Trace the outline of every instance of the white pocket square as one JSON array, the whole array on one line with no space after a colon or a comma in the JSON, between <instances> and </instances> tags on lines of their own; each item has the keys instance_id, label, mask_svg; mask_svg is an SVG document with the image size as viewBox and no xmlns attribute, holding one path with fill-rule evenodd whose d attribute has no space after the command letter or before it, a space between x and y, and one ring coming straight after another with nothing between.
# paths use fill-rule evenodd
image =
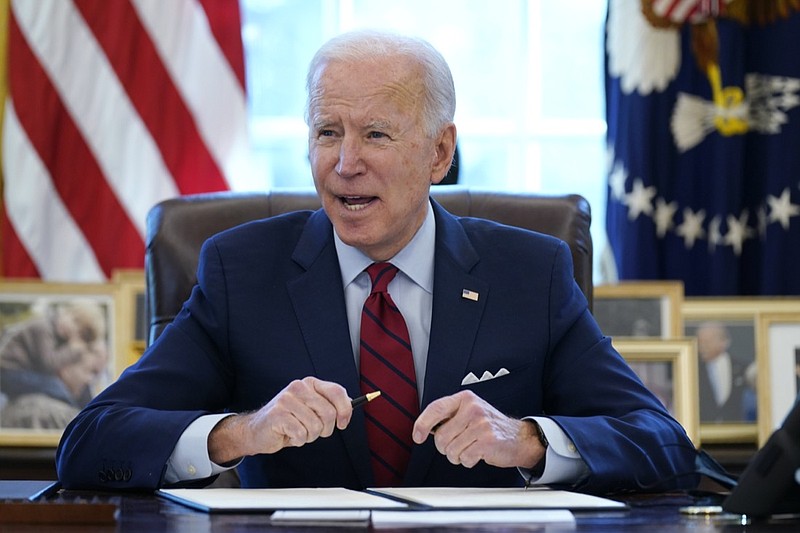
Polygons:
<instances>
[{"instance_id":1,"label":"white pocket square","mask_svg":"<svg viewBox=\"0 0 800 533\"><path fill-rule=\"evenodd\" d=\"M501 368L494 374L486 370L479 379L473 372L468 373L463 379L461 383L462 386L480 382L486 381L509 374L509 371L505 368Z\"/></svg>"}]
</instances>

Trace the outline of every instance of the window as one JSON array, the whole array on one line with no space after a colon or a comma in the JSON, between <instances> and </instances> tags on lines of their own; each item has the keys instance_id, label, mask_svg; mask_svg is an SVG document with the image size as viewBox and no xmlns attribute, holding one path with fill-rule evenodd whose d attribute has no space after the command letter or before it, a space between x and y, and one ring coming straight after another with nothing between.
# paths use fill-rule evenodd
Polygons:
<instances>
[{"instance_id":1,"label":"window","mask_svg":"<svg viewBox=\"0 0 800 533\"><path fill-rule=\"evenodd\" d=\"M592 208L596 266L605 242L605 130L603 94L603 31L606 3L595 0L554 1L550 0L393 0L242 0L252 142L265 187L312 186L307 157L307 130L303 121L306 67L316 49L328 38L347 30L363 27L388 29L425 38L441 51L449 63L456 83L460 165L459 183L473 187L554 194L578 192L588 199Z\"/></svg>"}]
</instances>

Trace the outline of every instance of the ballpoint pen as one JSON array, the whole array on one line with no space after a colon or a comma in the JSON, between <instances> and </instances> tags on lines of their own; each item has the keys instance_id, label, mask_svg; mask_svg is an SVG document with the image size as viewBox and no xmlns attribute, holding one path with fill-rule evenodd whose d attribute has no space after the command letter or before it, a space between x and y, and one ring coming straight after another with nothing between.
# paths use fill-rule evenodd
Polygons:
<instances>
[{"instance_id":1,"label":"ballpoint pen","mask_svg":"<svg viewBox=\"0 0 800 533\"><path fill-rule=\"evenodd\" d=\"M371 401L381 395L381 391L375 391L358 397L353 399L351 402L351 407L355 408Z\"/></svg>"}]
</instances>

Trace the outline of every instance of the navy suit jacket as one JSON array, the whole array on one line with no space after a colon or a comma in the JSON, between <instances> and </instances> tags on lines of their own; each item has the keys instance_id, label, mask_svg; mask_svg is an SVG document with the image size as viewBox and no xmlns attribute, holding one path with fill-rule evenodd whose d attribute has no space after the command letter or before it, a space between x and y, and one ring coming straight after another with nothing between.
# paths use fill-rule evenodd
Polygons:
<instances>
[{"instance_id":1,"label":"navy suit jacket","mask_svg":"<svg viewBox=\"0 0 800 533\"><path fill-rule=\"evenodd\" d=\"M179 315L140 360L94 400L66 429L57 453L58 475L66 487L154 488L162 485L166 462L184 429L200 415L226 411L241 412L259 409L291 381L311 375L343 385L352 398L361 393L349 334L340 272L330 220L321 210L292 213L246 224L210 238L202 247L197 285ZM633 373L599 330L573 277L570 252L565 243L551 237L478 219L453 217L433 201L436 220L436 247L432 320L422 408L435 399L468 388L509 416L545 415L555 420L573 442L591 471L578 489L601 493L630 490L671 488L685 483L694 463L695 450L685 433ZM301 447L246 458L238 468L244 486L341 486L359 489L373 485L368 456L363 410L356 410L348 428ZM481 463L471 469L450 464L429 440L414 448L404 484L411 486L515 486L523 483L516 468L497 468ZM461 381L471 371L477 376L505 367L509 375L463 387ZM477 301L462 298L463 288L479 294Z\"/></svg>"}]
</instances>

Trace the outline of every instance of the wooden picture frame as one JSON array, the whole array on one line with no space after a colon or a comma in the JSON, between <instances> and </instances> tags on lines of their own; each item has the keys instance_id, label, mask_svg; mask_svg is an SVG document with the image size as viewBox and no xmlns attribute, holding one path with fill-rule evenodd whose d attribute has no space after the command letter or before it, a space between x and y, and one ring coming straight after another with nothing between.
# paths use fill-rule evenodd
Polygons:
<instances>
[{"instance_id":1,"label":"wooden picture frame","mask_svg":"<svg viewBox=\"0 0 800 533\"><path fill-rule=\"evenodd\" d=\"M125 367L137 362L146 348L147 328L145 310L145 280L144 269L120 269L113 272L112 283L117 287L118 295L120 334L118 339L119 353L125 357Z\"/></svg>"},{"instance_id":2,"label":"wooden picture frame","mask_svg":"<svg viewBox=\"0 0 800 533\"><path fill-rule=\"evenodd\" d=\"M763 446L775 429L779 427L794 404L800 392L800 307L796 312L772 313L759 314L757 327L758 337L758 439L759 447Z\"/></svg>"},{"instance_id":3,"label":"wooden picture frame","mask_svg":"<svg viewBox=\"0 0 800 533\"><path fill-rule=\"evenodd\" d=\"M691 441L699 448L701 440L698 411L697 382L697 355L695 338L679 338L666 340L658 339L637 339L619 338L612 341L613 346L623 357L647 386L662 402L670 413L684 428Z\"/></svg>"},{"instance_id":4,"label":"wooden picture frame","mask_svg":"<svg viewBox=\"0 0 800 533\"><path fill-rule=\"evenodd\" d=\"M49 447L57 445L65 426L91 398L117 378L122 367L116 343L119 333L117 294L112 284L62 284L34 281L0 283L0 423L0 446L34 446Z\"/></svg>"},{"instance_id":5,"label":"wooden picture frame","mask_svg":"<svg viewBox=\"0 0 800 533\"><path fill-rule=\"evenodd\" d=\"M708 415L708 390L703 390L704 384L708 384L703 365L704 352L702 340L698 342L698 377L700 405L700 423L701 441L705 443L758 443L758 419L760 418L759 399L760 380L757 376L761 373L757 356L759 349L759 335L757 327L759 316L766 313L795 311L800 309L800 299L791 298L741 297L686 297L682 310L685 336L695 336L700 325L714 323L720 324L729 332L731 360L736 362L733 369L734 378L732 388L742 395L741 416L735 417Z\"/></svg>"},{"instance_id":6,"label":"wooden picture frame","mask_svg":"<svg viewBox=\"0 0 800 533\"><path fill-rule=\"evenodd\" d=\"M626 281L615 284L594 286L593 313L604 334L613 337L653 337L667 339L683 336L683 330L681 310L684 294L683 282L678 281Z\"/></svg>"}]
</instances>

